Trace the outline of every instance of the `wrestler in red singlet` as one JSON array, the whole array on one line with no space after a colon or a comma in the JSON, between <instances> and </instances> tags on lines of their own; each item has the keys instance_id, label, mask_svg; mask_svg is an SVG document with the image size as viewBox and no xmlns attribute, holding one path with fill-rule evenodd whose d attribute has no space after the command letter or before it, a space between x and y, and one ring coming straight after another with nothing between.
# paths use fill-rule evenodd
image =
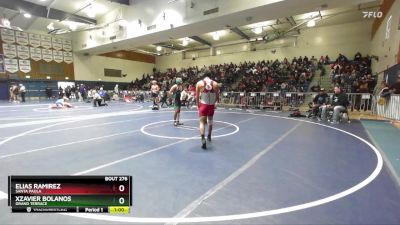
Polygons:
<instances>
[{"instance_id":1,"label":"wrestler in red singlet","mask_svg":"<svg viewBox=\"0 0 400 225\"><path fill-rule=\"evenodd\" d=\"M206 150L205 129L205 124L208 124L208 132L207 141L211 142L211 138L213 122L213 117L215 109L215 105L218 101L219 97L219 87L218 83L212 80L208 76L203 79L196 84L196 101L199 113L200 121L200 132L202 144L202 148Z\"/></svg>"}]
</instances>

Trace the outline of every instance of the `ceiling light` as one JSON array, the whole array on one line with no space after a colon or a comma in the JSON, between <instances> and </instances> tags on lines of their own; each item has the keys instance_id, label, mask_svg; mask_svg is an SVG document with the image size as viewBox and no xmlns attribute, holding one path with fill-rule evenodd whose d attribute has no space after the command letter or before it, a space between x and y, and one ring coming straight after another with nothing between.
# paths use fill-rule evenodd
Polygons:
<instances>
[{"instance_id":1,"label":"ceiling light","mask_svg":"<svg viewBox=\"0 0 400 225\"><path fill-rule=\"evenodd\" d=\"M77 25L72 23L70 25L69 23L69 28L73 31L75 31L77 29Z\"/></svg>"},{"instance_id":2,"label":"ceiling light","mask_svg":"<svg viewBox=\"0 0 400 225\"><path fill-rule=\"evenodd\" d=\"M85 9L87 10L85 10L88 17L90 18L94 18L96 17L96 13L97 11L94 7L92 3L91 3L88 8Z\"/></svg>"},{"instance_id":3,"label":"ceiling light","mask_svg":"<svg viewBox=\"0 0 400 225\"><path fill-rule=\"evenodd\" d=\"M50 76L46 76L46 79L51 79L51 77Z\"/></svg>"},{"instance_id":4,"label":"ceiling light","mask_svg":"<svg viewBox=\"0 0 400 225\"><path fill-rule=\"evenodd\" d=\"M184 38L182 41L182 46L187 46L189 42L189 39L188 38Z\"/></svg>"},{"instance_id":5,"label":"ceiling light","mask_svg":"<svg viewBox=\"0 0 400 225\"><path fill-rule=\"evenodd\" d=\"M10 27L10 21L6 18L1 18L1 24L6 27Z\"/></svg>"},{"instance_id":6,"label":"ceiling light","mask_svg":"<svg viewBox=\"0 0 400 225\"><path fill-rule=\"evenodd\" d=\"M220 34L219 36L218 32L214 32L213 35L213 39L217 41L218 40L220 39Z\"/></svg>"},{"instance_id":7,"label":"ceiling light","mask_svg":"<svg viewBox=\"0 0 400 225\"><path fill-rule=\"evenodd\" d=\"M87 11L86 13L89 18L95 18L96 14L92 7L90 7Z\"/></svg>"},{"instance_id":8,"label":"ceiling light","mask_svg":"<svg viewBox=\"0 0 400 225\"><path fill-rule=\"evenodd\" d=\"M263 31L262 27L257 27L252 30L255 34L261 34Z\"/></svg>"},{"instance_id":9,"label":"ceiling light","mask_svg":"<svg viewBox=\"0 0 400 225\"><path fill-rule=\"evenodd\" d=\"M52 21L49 25L48 23L47 29L50 31L51 31L55 30L54 25L54 24Z\"/></svg>"},{"instance_id":10,"label":"ceiling light","mask_svg":"<svg viewBox=\"0 0 400 225\"><path fill-rule=\"evenodd\" d=\"M123 20L119 20L119 22L118 22L120 26L125 27L129 26L128 25L128 22L126 20L122 19Z\"/></svg>"},{"instance_id":11,"label":"ceiling light","mask_svg":"<svg viewBox=\"0 0 400 225\"><path fill-rule=\"evenodd\" d=\"M26 79L30 79L32 77L28 75L25 76Z\"/></svg>"},{"instance_id":12,"label":"ceiling light","mask_svg":"<svg viewBox=\"0 0 400 225\"><path fill-rule=\"evenodd\" d=\"M221 36L223 36L227 34L227 31L225 30L221 30L216 32Z\"/></svg>"},{"instance_id":13,"label":"ceiling light","mask_svg":"<svg viewBox=\"0 0 400 225\"><path fill-rule=\"evenodd\" d=\"M307 22L307 27L314 27L316 24L314 20L313 19Z\"/></svg>"},{"instance_id":14,"label":"ceiling light","mask_svg":"<svg viewBox=\"0 0 400 225\"><path fill-rule=\"evenodd\" d=\"M27 13L25 13L23 14L25 18L31 18L31 14Z\"/></svg>"},{"instance_id":15,"label":"ceiling light","mask_svg":"<svg viewBox=\"0 0 400 225\"><path fill-rule=\"evenodd\" d=\"M161 51L162 49L162 47L161 46L157 46L156 49L157 51Z\"/></svg>"},{"instance_id":16,"label":"ceiling light","mask_svg":"<svg viewBox=\"0 0 400 225\"><path fill-rule=\"evenodd\" d=\"M48 0L40 0L40 2L44 2Z\"/></svg>"}]
</instances>

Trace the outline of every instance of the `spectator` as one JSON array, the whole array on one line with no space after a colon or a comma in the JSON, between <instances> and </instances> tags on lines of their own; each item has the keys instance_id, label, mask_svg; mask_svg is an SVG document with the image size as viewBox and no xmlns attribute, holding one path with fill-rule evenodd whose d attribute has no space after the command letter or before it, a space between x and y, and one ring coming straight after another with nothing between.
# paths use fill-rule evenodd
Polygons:
<instances>
[{"instance_id":1,"label":"spectator","mask_svg":"<svg viewBox=\"0 0 400 225\"><path fill-rule=\"evenodd\" d=\"M71 96L75 96L73 97L77 100L78 99L78 95L76 95L76 89L75 85L72 85L71 90Z\"/></svg>"},{"instance_id":2,"label":"spectator","mask_svg":"<svg viewBox=\"0 0 400 225\"><path fill-rule=\"evenodd\" d=\"M377 103L380 105L385 105L388 100L389 100L391 95L393 92L393 90L390 90L389 85L384 81L382 81L381 86L381 91L379 93L379 98Z\"/></svg>"},{"instance_id":3,"label":"spectator","mask_svg":"<svg viewBox=\"0 0 400 225\"><path fill-rule=\"evenodd\" d=\"M65 94L68 99L70 99L71 95L71 87L69 86L68 85L65 89Z\"/></svg>"},{"instance_id":4,"label":"spectator","mask_svg":"<svg viewBox=\"0 0 400 225\"><path fill-rule=\"evenodd\" d=\"M398 72L397 78L395 83L394 84L390 86L390 88L393 92L393 94L400 94L400 73Z\"/></svg>"},{"instance_id":5,"label":"spectator","mask_svg":"<svg viewBox=\"0 0 400 225\"><path fill-rule=\"evenodd\" d=\"M361 61L362 56L360 52L359 53L358 51L354 57L354 61L358 61L357 62Z\"/></svg>"},{"instance_id":6,"label":"spectator","mask_svg":"<svg viewBox=\"0 0 400 225\"><path fill-rule=\"evenodd\" d=\"M87 93L87 99L86 103L88 103L92 102L92 101L94 98L95 91L97 93L94 89L90 89Z\"/></svg>"},{"instance_id":7,"label":"spectator","mask_svg":"<svg viewBox=\"0 0 400 225\"><path fill-rule=\"evenodd\" d=\"M329 97L325 91L325 89L324 88L320 88L319 92L314 98L312 104L312 113L314 117L317 116L318 120L321 120L321 117L320 119L322 108L328 103L328 99Z\"/></svg>"},{"instance_id":8,"label":"spectator","mask_svg":"<svg viewBox=\"0 0 400 225\"><path fill-rule=\"evenodd\" d=\"M347 63L348 61L347 57L343 55L340 53L339 54L339 55L335 62L338 63Z\"/></svg>"},{"instance_id":9,"label":"spectator","mask_svg":"<svg viewBox=\"0 0 400 225\"><path fill-rule=\"evenodd\" d=\"M328 55L326 55L324 59L324 64L329 64L330 63L330 59Z\"/></svg>"},{"instance_id":10,"label":"spectator","mask_svg":"<svg viewBox=\"0 0 400 225\"><path fill-rule=\"evenodd\" d=\"M46 95L48 100L49 100L53 97L52 93L52 89L51 88L47 86L45 89Z\"/></svg>"},{"instance_id":11,"label":"spectator","mask_svg":"<svg viewBox=\"0 0 400 225\"><path fill-rule=\"evenodd\" d=\"M60 85L58 91L58 95L59 97L57 98L62 99L64 96L64 91L62 87Z\"/></svg>"},{"instance_id":12,"label":"spectator","mask_svg":"<svg viewBox=\"0 0 400 225\"><path fill-rule=\"evenodd\" d=\"M78 96L79 94L79 101L82 102L86 100L86 93L87 95L86 90L86 86L85 88L84 84L80 84L79 91Z\"/></svg>"},{"instance_id":13,"label":"spectator","mask_svg":"<svg viewBox=\"0 0 400 225\"><path fill-rule=\"evenodd\" d=\"M339 86L335 86L334 90L334 94L332 102L332 104L324 106L322 106L321 115L321 119L325 121L326 119L328 109L329 110L333 110L333 114L331 123L336 124L338 124L339 120L340 113L345 111L348 105L349 104L347 95L343 92Z\"/></svg>"}]
</instances>

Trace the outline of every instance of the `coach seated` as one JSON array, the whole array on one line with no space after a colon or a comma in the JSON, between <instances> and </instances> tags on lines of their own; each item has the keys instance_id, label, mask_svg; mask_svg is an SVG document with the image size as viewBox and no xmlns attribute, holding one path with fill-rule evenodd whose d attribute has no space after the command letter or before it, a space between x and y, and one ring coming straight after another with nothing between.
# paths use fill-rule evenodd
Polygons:
<instances>
[{"instance_id":1,"label":"coach seated","mask_svg":"<svg viewBox=\"0 0 400 225\"><path fill-rule=\"evenodd\" d=\"M320 119L321 111L323 107L327 104L327 101L329 97L325 91L325 89L324 88L320 88L319 92L314 98L312 104L312 114L314 118L318 116L318 119Z\"/></svg>"},{"instance_id":2,"label":"coach seated","mask_svg":"<svg viewBox=\"0 0 400 225\"><path fill-rule=\"evenodd\" d=\"M340 113L346 112L347 111L347 107L349 104L347 95L342 90L339 86L335 86L334 91L333 99L331 104L323 106L322 105L321 116L322 120L326 121L327 115L327 111L332 110L333 110L333 114L331 123L336 124L340 123L339 122Z\"/></svg>"}]
</instances>

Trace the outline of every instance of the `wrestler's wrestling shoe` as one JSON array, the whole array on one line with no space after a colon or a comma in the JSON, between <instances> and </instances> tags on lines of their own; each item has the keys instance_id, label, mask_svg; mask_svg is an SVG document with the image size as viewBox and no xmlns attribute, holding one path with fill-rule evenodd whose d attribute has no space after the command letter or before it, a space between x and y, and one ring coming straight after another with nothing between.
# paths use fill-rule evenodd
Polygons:
<instances>
[{"instance_id":1,"label":"wrestler's wrestling shoe","mask_svg":"<svg viewBox=\"0 0 400 225\"><path fill-rule=\"evenodd\" d=\"M203 150L207 149L206 144L206 139L204 138L201 139L202 144L201 148L202 146L202 149L205 149Z\"/></svg>"}]
</instances>

